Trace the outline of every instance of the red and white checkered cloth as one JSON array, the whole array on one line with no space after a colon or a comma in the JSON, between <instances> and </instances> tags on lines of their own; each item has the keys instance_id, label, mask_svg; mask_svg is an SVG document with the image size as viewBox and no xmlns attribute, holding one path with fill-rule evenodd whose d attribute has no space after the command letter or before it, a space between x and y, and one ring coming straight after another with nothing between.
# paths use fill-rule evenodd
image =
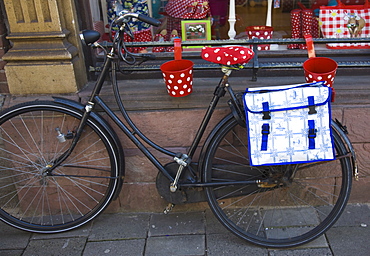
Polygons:
<instances>
[{"instance_id":1,"label":"red and white checkered cloth","mask_svg":"<svg viewBox=\"0 0 370 256\"><path fill-rule=\"evenodd\" d=\"M366 23L358 37L370 37L370 5L364 4L366 5L352 5L350 6L340 5L336 7L324 6L326 7L320 7L320 13L319 22L322 33L325 38L350 38L351 36L347 26L348 21L347 14L354 14L364 19ZM351 48L370 48L370 43L337 43L333 44L328 44L327 47L330 48L344 49Z\"/></svg>"},{"instance_id":2,"label":"red and white checkered cloth","mask_svg":"<svg viewBox=\"0 0 370 256\"><path fill-rule=\"evenodd\" d=\"M172 17L177 18L183 18L183 17L187 10L187 6L191 5L192 3L197 2L198 4L202 4L204 2L208 2L208 0L196 0L198 1L192 0L169 0L165 8L167 14Z\"/></svg>"}]
</instances>

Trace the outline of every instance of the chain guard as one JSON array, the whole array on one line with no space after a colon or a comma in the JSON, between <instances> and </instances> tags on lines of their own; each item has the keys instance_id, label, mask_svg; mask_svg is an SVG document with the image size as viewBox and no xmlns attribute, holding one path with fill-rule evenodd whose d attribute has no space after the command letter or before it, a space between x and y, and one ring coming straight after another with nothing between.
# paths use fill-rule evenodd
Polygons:
<instances>
[{"instance_id":1,"label":"chain guard","mask_svg":"<svg viewBox=\"0 0 370 256\"><path fill-rule=\"evenodd\" d=\"M196 163L192 163L192 164L184 169L182 174L179 180L179 189L175 192L170 192L170 181L160 172L158 172L156 180L156 184L157 190L161 197L163 197L166 201L176 205L180 204L191 203L202 202L206 201L203 188L197 188L193 187L187 188L181 187L181 183L194 183L197 181L195 175L197 173L197 169L198 165ZM173 177L175 177L179 166L176 162L171 162L164 166L168 173Z\"/></svg>"}]
</instances>

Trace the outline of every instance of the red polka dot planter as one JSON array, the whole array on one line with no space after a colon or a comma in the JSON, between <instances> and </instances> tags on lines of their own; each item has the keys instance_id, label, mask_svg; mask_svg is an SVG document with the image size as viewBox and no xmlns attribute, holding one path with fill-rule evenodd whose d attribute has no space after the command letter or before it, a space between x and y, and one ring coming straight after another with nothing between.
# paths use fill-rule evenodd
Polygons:
<instances>
[{"instance_id":1,"label":"red polka dot planter","mask_svg":"<svg viewBox=\"0 0 370 256\"><path fill-rule=\"evenodd\" d=\"M313 57L306 60L303 64L303 66L305 78L307 82L311 82L324 81L325 85L332 88L332 102L334 102L335 96L335 91L333 85L336 72L338 66L337 62L332 59L324 57Z\"/></svg>"},{"instance_id":2,"label":"red polka dot planter","mask_svg":"<svg viewBox=\"0 0 370 256\"><path fill-rule=\"evenodd\" d=\"M173 60L162 64L160 68L162 72L163 76L167 89L168 94L173 97L183 97L188 95L192 92L193 78L193 62L189 60L185 60L181 59L182 60Z\"/></svg>"},{"instance_id":3,"label":"red polka dot planter","mask_svg":"<svg viewBox=\"0 0 370 256\"><path fill-rule=\"evenodd\" d=\"M310 58L304 62L303 66L305 73L305 77L307 82L311 82L324 81L326 86L331 87L333 86L335 76L338 65L335 61L329 58L321 57L313 57L315 58Z\"/></svg>"},{"instance_id":4,"label":"red polka dot planter","mask_svg":"<svg viewBox=\"0 0 370 256\"><path fill-rule=\"evenodd\" d=\"M260 39L272 39L273 33L273 28L269 26L250 26L246 28L246 31L249 39L257 38ZM270 49L270 45L268 44L264 44L262 45L258 45L258 50L268 50Z\"/></svg>"}]
</instances>

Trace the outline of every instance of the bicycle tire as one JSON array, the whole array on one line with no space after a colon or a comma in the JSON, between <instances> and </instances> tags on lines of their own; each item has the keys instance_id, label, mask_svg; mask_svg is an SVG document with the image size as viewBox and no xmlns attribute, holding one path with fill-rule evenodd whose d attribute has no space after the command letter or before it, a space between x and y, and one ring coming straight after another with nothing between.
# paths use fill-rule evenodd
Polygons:
<instances>
[{"instance_id":1,"label":"bicycle tire","mask_svg":"<svg viewBox=\"0 0 370 256\"><path fill-rule=\"evenodd\" d=\"M345 156L347 151L345 146L337 132L333 128L333 136L337 157L334 161L314 163L310 168L308 164L261 167L251 167L249 163L246 128L239 125L236 119L230 115L222 121L211 134L205 145L207 149L201 162L203 166L203 182L254 180L258 179L262 180L273 175L279 185L241 185L210 187L206 187L206 197L211 209L219 221L234 234L247 241L262 246L276 248L284 248L297 246L309 242L323 234L337 221L344 209L349 198L352 181L351 162L349 156ZM283 174L296 169L295 176L290 180L283 180Z\"/></svg>"},{"instance_id":2,"label":"bicycle tire","mask_svg":"<svg viewBox=\"0 0 370 256\"><path fill-rule=\"evenodd\" d=\"M115 192L120 186L118 149L111 132L97 119L90 117L76 146L69 157L49 175L44 172L45 168L67 150L71 144L74 130L78 126L83 112L75 108L50 101L40 102L36 101L17 105L6 110L0 114L0 219L10 225L23 230L40 233L53 233L71 230L89 222L105 209L111 201ZM66 142L60 142L57 138L60 133L66 134Z\"/></svg>"}]
</instances>

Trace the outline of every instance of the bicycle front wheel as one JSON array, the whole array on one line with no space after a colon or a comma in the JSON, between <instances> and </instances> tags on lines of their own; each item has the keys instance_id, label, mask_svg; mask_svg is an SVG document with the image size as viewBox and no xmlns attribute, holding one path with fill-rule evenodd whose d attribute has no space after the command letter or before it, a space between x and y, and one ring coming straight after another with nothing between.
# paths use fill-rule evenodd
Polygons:
<instances>
[{"instance_id":1,"label":"bicycle front wheel","mask_svg":"<svg viewBox=\"0 0 370 256\"><path fill-rule=\"evenodd\" d=\"M107 207L115 191L119 186L119 165L116 146L113 139L99 121L89 118L81 136L75 148L68 158L50 173L47 172L48 168L53 165L54 161L64 154L71 144L82 115L82 112L73 108L52 102L34 102L17 105L0 114L0 219L14 227L28 231L43 233L49 233L65 231L81 226L95 217Z\"/></svg>"},{"instance_id":2,"label":"bicycle front wheel","mask_svg":"<svg viewBox=\"0 0 370 256\"><path fill-rule=\"evenodd\" d=\"M207 187L206 194L210 207L220 222L232 232L241 238L258 245L280 248L296 246L306 243L318 237L334 224L341 214L348 200L351 186L351 164L350 157L346 155L346 148L338 134L333 129L333 137L335 145L337 160L307 164L252 167L249 162L246 127L239 126L234 118L230 117L218 129L210 140L209 145L204 157L204 169L203 178L205 182L256 181L256 184L237 184L225 186ZM262 183L256 180L271 181Z\"/></svg>"}]
</instances>

